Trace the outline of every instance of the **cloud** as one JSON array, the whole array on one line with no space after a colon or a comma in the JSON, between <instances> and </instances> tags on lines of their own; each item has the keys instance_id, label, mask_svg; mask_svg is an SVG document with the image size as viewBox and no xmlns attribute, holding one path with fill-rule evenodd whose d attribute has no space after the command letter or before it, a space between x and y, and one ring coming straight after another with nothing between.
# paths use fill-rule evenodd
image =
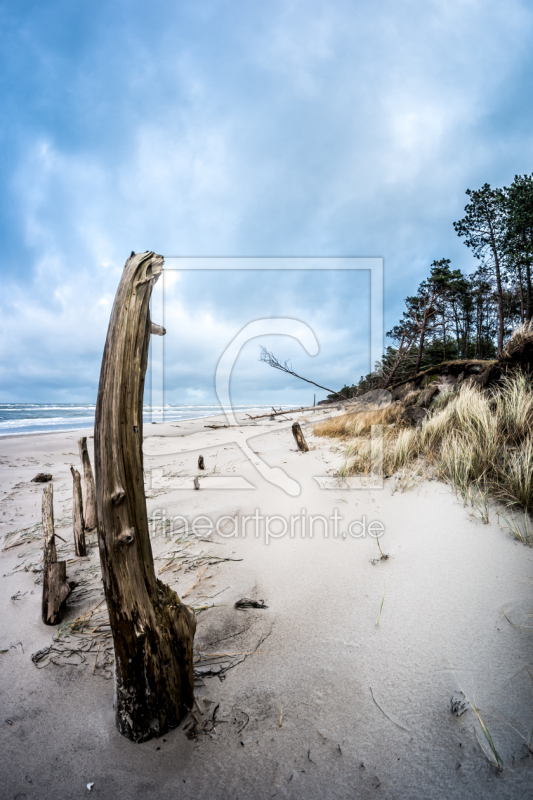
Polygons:
<instances>
[{"instance_id":1,"label":"cloud","mask_svg":"<svg viewBox=\"0 0 533 800\"><path fill-rule=\"evenodd\" d=\"M402 298L414 290L434 258L451 257L455 265L470 270L472 258L453 232L452 221L461 215L466 187L509 183L515 174L532 171L532 113L527 102L531 64L532 11L526 2L485 0L389 0L383 3L276 0L271 4L226 3L96 3L74 9L62 0L54 0L45 7L32 1L2 11L4 95L1 225L3 237L1 320L1 398L12 400L94 399L109 309L128 252L152 249L165 255L378 255L386 262L386 328L391 327L401 312ZM335 380L357 380L366 355L350 359L344 346L361 347L346 320L347 301L341 290L323 296L309 293L294 313L304 313L313 302L326 340L339 343L327 366ZM233 282L186 305L186 324L202 318L206 331L214 331L205 315L229 330L238 323L237 303L262 295L259 287ZM190 393L208 390L198 384L211 347L205 338L198 368L179 387ZM270 374L263 391L288 391L278 375ZM281 297L281 287L268 285L273 297ZM186 281L177 281L175 289L186 293Z\"/></svg>"}]
</instances>

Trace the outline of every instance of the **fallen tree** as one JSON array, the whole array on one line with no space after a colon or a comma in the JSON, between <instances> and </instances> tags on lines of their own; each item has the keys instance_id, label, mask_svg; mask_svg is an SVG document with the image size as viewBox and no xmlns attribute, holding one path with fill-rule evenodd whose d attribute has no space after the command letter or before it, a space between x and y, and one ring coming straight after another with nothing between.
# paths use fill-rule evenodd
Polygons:
<instances>
[{"instance_id":1,"label":"fallen tree","mask_svg":"<svg viewBox=\"0 0 533 800\"><path fill-rule=\"evenodd\" d=\"M261 355L259 360L275 369L277 369L301 380L326 391L333 395L338 396L346 400L349 399L341 392L336 392L298 374L292 369L292 365L288 361L282 362L272 353L267 350L264 346L261 346Z\"/></svg>"},{"instance_id":2,"label":"fallen tree","mask_svg":"<svg viewBox=\"0 0 533 800\"><path fill-rule=\"evenodd\" d=\"M120 732L133 741L140 742L162 734L178 725L194 702L193 644L196 622L194 611L183 603L173 590L156 578L150 541L143 478L143 392L152 324L149 313L149 304L152 288L163 268L163 257L147 252L137 255L133 253L126 263L116 295L109 325L102 363L95 419L95 467L97 523L103 581L115 651L115 701L116 723ZM152 332L160 334L163 328Z\"/></svg>"}]
</instances>

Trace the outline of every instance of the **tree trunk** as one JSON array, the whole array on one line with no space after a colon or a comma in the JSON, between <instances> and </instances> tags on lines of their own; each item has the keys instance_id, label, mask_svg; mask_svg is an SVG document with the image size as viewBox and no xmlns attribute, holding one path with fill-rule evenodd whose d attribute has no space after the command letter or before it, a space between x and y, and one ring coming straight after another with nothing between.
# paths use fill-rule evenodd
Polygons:
<instances>
[{"instance_id":1,"label":"tree trunk","mask_svg":"<svg viewBox=\"0 0 533 800\"><path fill-rule=\"evenodd\" d=\"M531 322L533 310L532 305L532 291L531 270L531 266L529 256L527 253L526 270L526 284L527 288L526 301L526 312L525 316L526 322Z\"/></svg>"},{"instance_id":2,"label":"tree trunk","mask_svg":"<svg viewBox=\"0 0 533 800\"><path fill-rule=\"evenodd\" d=\"M292 431L297 445L300 451L305 452L310 451L300 426L299 422L294 422L292 426Z\"/></svg>"},{"instance_id":3,"label":"tree trunk","mask_svg":"<svg viewBox=\"0 0 533 800\"><path fill-rule=\"evenodd\" d=\"M499 260L494 249L495 257L496 277L498 304L498 334L497 355L500 356L503 350L504 326L503 294Z\"/></svg>"},{"instance_id":4,"label":"tree trunk","mask_svg":"<svg viewBox=\"0 0 533 800\"><path fill-rule=\"evenodd\" d=\"M57 555L55 541L53 506L53 485L49 484L43 491L42 508L43 548L43 584L42 607L42 621L48 625L58 625L62 620L65 612L66 600L72 589L66 578L66 562L57 562Z\"/></svg>"},{"instance_id":5,"label":"tree trunk","mask_svg":"<svg viewBox=\"0 0 533 800\"><path fill-rule=\"evenodd\" d=\"M84 525L87 530L91 530L95 528L97 523L95 495L95 484L89 455L87 445L87 438L84 437L79 440L79 451L83 469L83 486L84 508Z\"/></svg>"},{"instance_id":6,"label":"tree trunk","mask_svg":"<svg viewBox=\"0 0 533 800\"><path fill-rule=\"evenodd\" d=\"M425 338L427 322L424 314L423 324L422 324L420 334L419 347L415 367L414 374L418 374L420 367L422 359L424 342Z\"/></svg>"},{"instance_id":7,"label":"tree trunk","mask_svg":"<svg viewBox=\"0 0 533 800\"><path fill-rule=\"evenodd\" d=\"M408 343L404 346L405 338L407 337L402 336L393 366L386 379L383 388L386 389L390 386L397 371L404 360L409 354L412 346L414 337L408 340Z\"/></svg>"},{"instance_id":8,"label":"tree trunk","mask_svg":"<svg viewBox=\"0 0 533 800\"><path fill-rule=\"evenodd\" d=\"M82 496L81 481L80 473L71 466L71 471L73 478L73 529L76 555L82 557L86 556L86 546Z\"/></svg>"},{"instance_id":9,"label":"tree trunk","mask_svg":"<svg viewBox=\"0 0 533 800\"><path fill-rule=\"evenodd\" d=\"M117 728L124 735L137 743L161 735L178 724L192 706L194 698L193 641L196 625L195 613L182 602L175 592L156 578L150 541L143 478L143 394L151 328L149 303L152 287L162 271L163 258L150 252L130 256L126 263L112 311L102 363L95 421L95 462L97 521L103 580L115 650L115 706Z\"/></svg>"},{"instance_id":10,"label":"tree trunk","mask_svg":"<svg viewBox=\"0 0 533 800\"><path fill-rule=\"evenodd\" d=\"M490 243L494 259L496 280L497 292L498 324L497 356L501 355L503 349L504 329L503 289L502 287L500 263L495 233L490 212L487 208L487 219L489 227L489 231Z\"/></svg>"}]
</instances>

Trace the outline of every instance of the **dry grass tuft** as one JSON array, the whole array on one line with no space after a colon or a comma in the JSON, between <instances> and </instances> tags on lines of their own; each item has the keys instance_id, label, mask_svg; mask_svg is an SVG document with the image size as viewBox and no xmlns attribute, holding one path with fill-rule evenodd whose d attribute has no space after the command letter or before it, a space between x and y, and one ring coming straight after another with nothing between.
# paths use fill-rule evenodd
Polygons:
<instances>
[{"instance_id":1,"label":"dry grass tuft","mask_svg":"<svg viewBox=\"0 0 533 800\"><path fill-rule=\"evenodd\" d=\"M488 522L489 496L506 506L523 509L527 514L533 514L533 387L530 375L517 373L503 381L497 392L490 393L466 384L458 391L446 393L432 407L431 412L419 428L406 427L401 423L402 403L397 403L384 410L339 416L318 425L314 429L315 434L349 440L345 464L342 469L343 476L375 472L375 463L382 463L385 478L401 470L415 471L432 466L440 478L450 483L456 493L475 508L483 521ZM381 436L368 436L377 425L383 426Z\"/></svg>"},{"instance_id":2,"label":"dry grass tuft","mask_svg":"<svg viewBox=\"0 0 533 800\"><path fill-rule=\"evenodd\" d=\"M383 425L398 424L402 409L401 404L393 404L382 410L356 412L339 415L316 425L312 431L315 435L333 438L349 439L370 433L372 426L377 425Z\"/></svg>"},{"instance_id":3,"label":"dry grass tuft","mask_svg":"<svg viewBox=\"0 0 533 800\"><path fill-rule=\"evenodd\" d=\"M514 330L511 339L506 344L502 352L502 359L512 358L513 354L522 349L524 345L530 343L533 337L533 321L531 322L525 322Z\"/></svg>"}]
</instances>

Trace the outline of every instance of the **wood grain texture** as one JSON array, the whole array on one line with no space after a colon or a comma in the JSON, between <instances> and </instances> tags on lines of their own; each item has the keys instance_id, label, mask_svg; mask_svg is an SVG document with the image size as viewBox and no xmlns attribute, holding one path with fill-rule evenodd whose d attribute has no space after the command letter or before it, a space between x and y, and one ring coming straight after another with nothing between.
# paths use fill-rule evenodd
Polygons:
<instances>
[{"instance_id":1,"label":"wood grain texture","mask_svg":"<svg viewBox=\"0 0 533 800\"><path fill-rule=\"evenodd\" d=\"M149 303L152 287L163 269L163 258L150 252L130 256L126 263L112 310L102 363L95 421L95 466L98 533L103 580L115 650L115 706L117 727L121 733L133 741L140 742L162 734L177 725L193 704L193 641L196 625L195 612L182 602L175 592L156 578L150 540L143 480L142 419L144 383L152 325L149 314Z\"/></svg>"},{"instance_id":2,"label":"wood grain texture","mask_svg":"<svg viewBox=\"0 0 533 800\"><path fill-rule=\"evenodd\" d=\"M81 477L79 472L75 468L71 466L71 471L73 478L73 530L75 546L75 551L76 555L82 557L86 556L85 526L84 520L81 481Z\"/></svg>"},{"instance_id":3,"label":"wood grain texture","mask_svg":"<svg viewBox=\"0 0 533 800\"><path fill-rule=\"evenodd\" d=\"M62 621L66 607L66 601L73 587L68 583L66 575L66 562L57 562L57 554L55 540L53 505L53 485L49 484L43 491L42 506L43 550L43 584L42 607L42 621L48 625L57 625Z\"/></svg>"},{"instance_id":4,"label":"wood grain texture","mask_svg":"<svg viewBox=\"0 0 533 800\"><path fill-rule=\"evenodd\" d=\"M298 422L294 422L292 426L292 431L297 445L300 451L305 452L310 451L306 441L300 425Z\"/></svg>"},{"instance_id":5,"label":"wood grain texture","mask_svg":"<svg viewBox=\"0 0 533 800\"><path fill-rule=\"evenodd\" d=\"M97 525L95 492L95 483L89 455L87 445L87 438L83 437L78 441L80 457L83 469L83 495L84 503L83 507L84 515L84 523L86 530L93 530Z\"/></svg>"}]
</instances>

